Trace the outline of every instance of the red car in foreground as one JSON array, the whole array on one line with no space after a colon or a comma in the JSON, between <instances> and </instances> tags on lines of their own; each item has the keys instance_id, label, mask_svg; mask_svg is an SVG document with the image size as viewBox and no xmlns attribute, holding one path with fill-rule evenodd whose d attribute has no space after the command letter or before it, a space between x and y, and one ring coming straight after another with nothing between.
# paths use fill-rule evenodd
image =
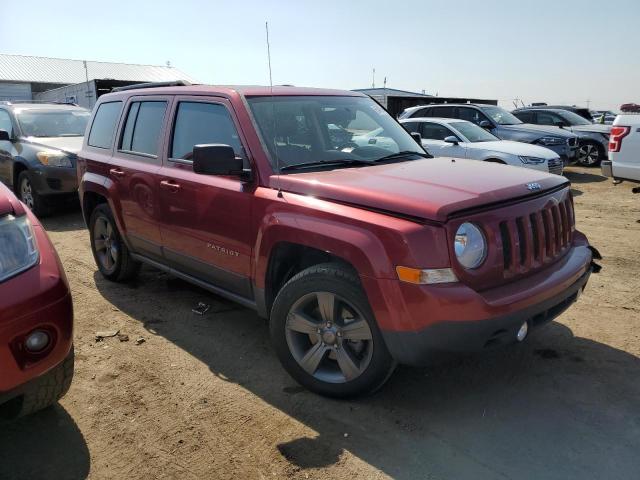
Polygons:
<instances>
[{"instance_id":1,"label":"red car in foreground","mask_svg":"<svg viewBox=\"0 0 640 480\"><path fill-rule=\"evenodd\" d=\"M67 392L73 376L73 364L72 331L73 315L71 295L66 277L54 248L45 231L36 218L4 185L0 184L0 418L13 418L31 413L53 404Z\"/></svg>"}]
</instances>

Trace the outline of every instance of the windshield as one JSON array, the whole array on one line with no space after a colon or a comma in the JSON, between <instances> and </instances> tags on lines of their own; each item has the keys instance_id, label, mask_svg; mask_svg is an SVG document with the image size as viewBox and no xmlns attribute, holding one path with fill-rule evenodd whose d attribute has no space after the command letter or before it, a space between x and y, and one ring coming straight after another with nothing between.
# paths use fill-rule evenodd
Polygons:
<instances>
[{"instance_id":1,"label":"windshield","mask_svg":"<svg viewBox=\"0 0 640 480\"><path fill-rule=\"evenodd\" d=\"M581 116L573 112L569 111L557 111L556 113L569 123L569 125L573 126L580 125L592 125L593 123L587 120Z\"/></svg>"},{"instance_id":2,"label":"windshield","mask_svg":"<svg viewBox=\"0 0 640 480\"><path fill-rule=\"evenodd\" d=\"M269 151L271 164L275 171L294 165L337 162L333 168L370 163L400 152L407 152L408 158L401 156L400 161L420 158L410 153L424 155L425 151L415 141L385 110L370 98L343 96L278 96L274 97L248 97L247 99L264 143Z\"/></svg>"},{"instance_id":3,"label":"windshield","mask_svg":"<svg viewBox=\"0 0 640 480\"><path fill-rule=\"evenodd\" d=\"M509 112L499 107L495 106L489 107L482 107L482 111L493 119L494 122L500 125L513 125L522 124L523 122Z\"/></svg>"},{"instance_id":4,"label":"windshield","mask_svg":"<svg viewBox=\"0 0 640 480\"><path fill-rule=\"evenodd\" d=\"M451 122L449 125L455 129L470 142L474 143L479 142L495 141L500 140L499 138L490 133L486 130L470 122Z\"/></svg>"},{"instance_id":5,"label":"windshield","mask_svg":"<svg viewBox=\"0 0 640 480\"><path fill-rule=\"evenodd\" d=\"M17 112L17 119L24 136L45 137L83 136L90 116L90 112L83 110L39 110L30 109Z\"/></svg>"}]
</instances>

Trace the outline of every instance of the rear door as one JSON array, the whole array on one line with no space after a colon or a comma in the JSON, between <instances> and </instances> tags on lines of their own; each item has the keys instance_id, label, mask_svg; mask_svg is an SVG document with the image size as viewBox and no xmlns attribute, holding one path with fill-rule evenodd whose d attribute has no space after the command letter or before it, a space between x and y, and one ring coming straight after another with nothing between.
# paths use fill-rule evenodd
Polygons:
<instances>
[{"instance_id":1,"label":"rear door","mask_svg":"<svg viewBox=\"0 0 640 480\"><path fill-rule=\"evenodd\" d=\"M191 162L193 146L200 144L226 144L233 147L236 155L245 159L245 167L249 166L247 151L230 104L226 99L211 97L198 97L182 96L175 99L171 115L171 129L168 136L167 157L162 170L159 184L162 208L162 228L163 250L166 261L178 270L245 298L251 298L250 267L254 230L251 225L250 217L254 186L235 176L215 176L194 173Z\"/></svg>"},{"instance_id":2,"label":"rear door","mask_svg":"<svg viewBox=\"0 0 640 480\"><path fill-rule=\"evenodd\" d=\"M108 174L116 189L123 226L128 240L135 252L154 258L161 258L161 242L160 225L161 215L158 188L159 180L158 176L162 165L161 155L171 98L170 96L135 96L130 98L125 106L125 116L118 133L115 152L111 160Z\"/></svg>"}]
</instances>

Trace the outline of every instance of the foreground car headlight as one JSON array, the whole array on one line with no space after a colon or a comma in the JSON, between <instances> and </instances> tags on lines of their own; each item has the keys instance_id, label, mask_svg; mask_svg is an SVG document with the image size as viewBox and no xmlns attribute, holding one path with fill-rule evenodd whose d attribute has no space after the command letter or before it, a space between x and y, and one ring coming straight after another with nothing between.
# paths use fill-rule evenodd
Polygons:
<instances>
[{"instance_id":1,"label":"foreground car headlight","mask_svg":"<svg viewBox=\"0 0 640 480\"><path fill-rule=\"evenodd\" d=\"M31 267L37 263L39 259L39 253L32 226L27 216L15 217L11 214L0 218L0 282L9 278Z\"/></svg>"},{"instance_id":2,"label":"foreground car headlight","mask_svg":"<svg viewBox=\"0 0 640 480\"><path fill-rule=\"evenodd\" d=\"M39 161L44 165L52 167L64 167L69 168L73 166L72 162L66 154L62 152L56 151L41 151L36 154Z\"/></svg>"},{"instance_id":3,"label":"foreground car headlight","mask_svg":"<svg viewBox=\"0 0 640 480\"><path fill-rule=\"evenodd\" d=\"M487 243L484 235L480 229L475 225L471 223L465 222L456 231L454 243L455 253L458 261L465 269L473 269L479 267L486 258L487 250Z\"/></svg>"},{"instance_id":4,"label":"foreground car headlight","mask_svg":"<svg viewBox=\"0 0 640 480\"><path fill-rule=\"evenodd\" d=\"M536 141L538 142L537 143L547 146L554 146L563 145L567 142L566 141L565 139L561 137L551 136L545 136Z\"/></svg>"},{"instance_id":5,"label":"foreground car headlight","mask_svg":"<svg viewBox=\"0 0 640 480\"><path fill-rule=\"evenodd\" d=\"M544 163L547 159L542 158L526 156L519 156L520 161L525 164L540 164Z\"/></svg>"}]
</instances>

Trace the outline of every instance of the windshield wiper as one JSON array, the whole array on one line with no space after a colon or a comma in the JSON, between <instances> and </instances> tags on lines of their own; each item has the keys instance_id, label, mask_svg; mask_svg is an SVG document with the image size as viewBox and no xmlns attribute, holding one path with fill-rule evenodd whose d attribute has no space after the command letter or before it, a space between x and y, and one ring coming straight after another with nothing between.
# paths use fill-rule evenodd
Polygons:
<instances>
[{"instance_id":1,"label":"windshield wiper","mask_svg":"<svg viewBox=\"0 0 640 480\"><path fill-rule=\"evenodd\" d=\"M279 171L296 170L317 167L329 166L334 165L346 166L353 165L370 165L374 162L368 160L352 159L334 159L330 160L324 160L312 162L300 163L282 166Z\"/></svg>"},{"instance_id":2,"label":"windshield wiper","mask_svg":"<svg viewBox=\"0 0 640 480\"><path fill-rule=\"evenodd\" d=\"M427 153L424 153L412 151L399 151L401 152L394 153L374 160L375 163L391 160L398 159L402 159L410 155L414 155L419 156L425 158L433 158L433 156Z\"/></svg>"}]
</instances>

